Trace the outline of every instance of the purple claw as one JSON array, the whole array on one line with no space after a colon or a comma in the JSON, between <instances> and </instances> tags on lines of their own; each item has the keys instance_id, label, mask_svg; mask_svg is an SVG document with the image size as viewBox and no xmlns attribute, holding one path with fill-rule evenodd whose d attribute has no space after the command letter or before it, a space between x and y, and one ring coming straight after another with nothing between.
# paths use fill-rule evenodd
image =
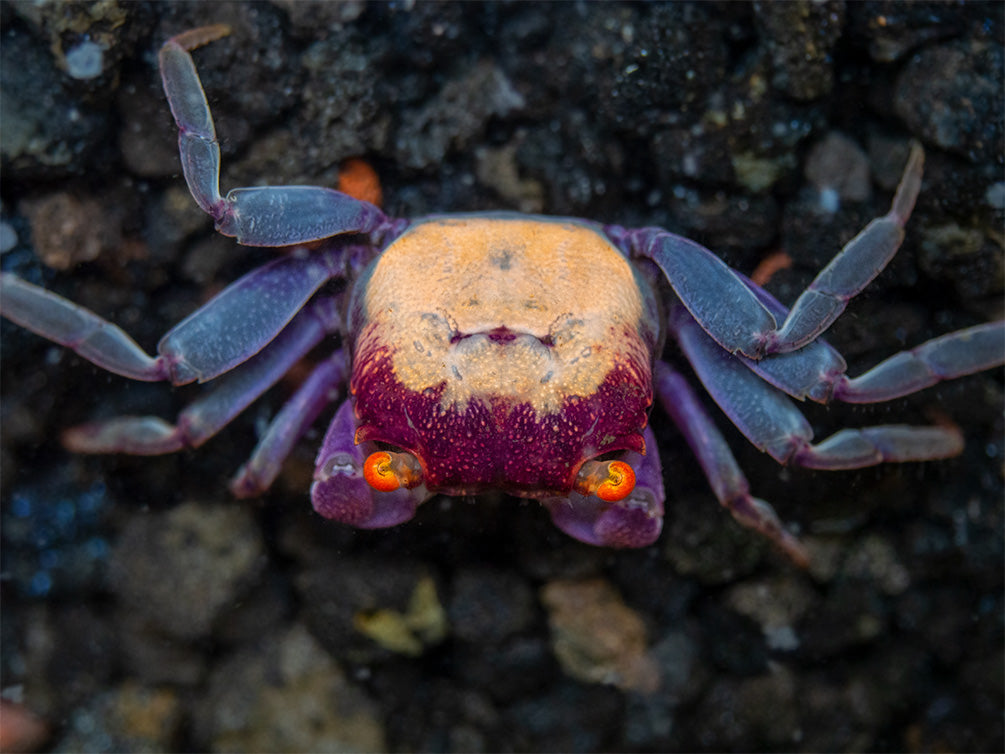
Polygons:
<instances>
[{"instance_id":1,"label":"purple claw","mask_svg":"<svg viewBox=\"0 0 1005 754\"><path fill-rule=\"evenodd\" d=\"M351 401L347 400L340 407L330 425L317 457L311 496L314 508L321 516L364 529L391 527L409 520L413 517L418 506L430 496L423 485L410 489L400 488L391 492L380 492L372 488L364 479L363 466L366 456L361 446L354 444L356 425Z\"/></svg>"},{"instance_id":2,"label":"purple claw","mask_svg":"<svg viewBox=\"0 0 1005 754\"><path fill-rule=\"evenodd\" d=\"M632 467L636 476L635 488L625 499L614 503L608 503L593 495L588 496L573 491L568 497L550 497L541 501L548 509L556 526L570 536L585 543L602 547L635 548L648 546L658 538L662 528L665 495L662 480L662 471L656 439L648 426L644 432L646 455L627 451L620 458Z\"/></svg>"}]
</instances>

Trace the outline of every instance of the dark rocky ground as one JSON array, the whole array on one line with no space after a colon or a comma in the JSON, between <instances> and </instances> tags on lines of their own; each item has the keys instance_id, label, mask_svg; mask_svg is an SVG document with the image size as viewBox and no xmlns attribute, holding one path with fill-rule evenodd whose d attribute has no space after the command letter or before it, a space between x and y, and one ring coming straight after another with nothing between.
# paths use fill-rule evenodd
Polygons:
<instances>
[{"instance_id":1,"label":"dark rocky ground","mask_svg":"<svg viewBox=\"0 0 1005 754\"><path fill-rule=\"evenodd\" d=\"M5 323L2 330L2 694L45 721L52 751L277 750L1002 751L1003 693L1002 375L973 376L885 406L806 408L820 437L843 425L953 420L966 434L966 451L951 461L826 474L779 467L727 431L754 489L804 534L815 559L809 573L794 568L721 511L671 424L655 412L670 499L664 536L644 551L612 552L582 546L554 530L543 508L513 500L432 500L408 526L365 534L323 521L311 512L306 492L321 425L301 444L272 492L255 504L231 500L225 485L293 384L282 384L200 450L160 458L72 457L58 445L60 429L88 419L126 413L175 414L199 389L126 383ZM361 154L378 169L391 215L506 208L662 227L696 238L746 273L779 248L796 260L770 287L789 303L831 254L873 216L885 212L912 137L928 151L923 192L898 259L852 306L827 337L847 355L853 373L908 345L1001 315L1003 215L1003 7L1002 3L390 4L1 3L3 267L69 296L121 324L146 346L225 283L271 256L215 236L178 176L175 133L154 68L158 46L173 33L209 22L227 22L234 34L196 53L225 153L223 186L293 182L333 185L339 160ZM821 208L821 188L841 198L836 212Z\"/></svg>"}]
</instances>

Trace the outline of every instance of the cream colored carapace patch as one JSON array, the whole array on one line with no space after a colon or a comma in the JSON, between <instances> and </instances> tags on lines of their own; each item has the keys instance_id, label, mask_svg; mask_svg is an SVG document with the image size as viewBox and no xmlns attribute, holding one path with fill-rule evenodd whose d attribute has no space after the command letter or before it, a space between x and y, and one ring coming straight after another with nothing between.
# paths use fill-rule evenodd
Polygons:
<instances>
[{"instance_id":1,"label":"cream colored carapace patch","mask_svg":"<svg viewBox=\"0 0 1005 754\"><path fill-rule=\"evenodd\" d=\"M367 286L364 301L368 334L392 349L395 377L409 389L420 391L446 383L441 406L464 408L472 397L501 397L529 403L541 415L557 411L565 397L591 395L615 365L637 368L650 358L636 328L645 306L629 262L604 238L589 228L566 222L520 218L471 217L429 220L413 227L387 248L377 262ZM517 336L503 343L492 339L488 333L504 328Z\"/></svg>"}]
</instances>

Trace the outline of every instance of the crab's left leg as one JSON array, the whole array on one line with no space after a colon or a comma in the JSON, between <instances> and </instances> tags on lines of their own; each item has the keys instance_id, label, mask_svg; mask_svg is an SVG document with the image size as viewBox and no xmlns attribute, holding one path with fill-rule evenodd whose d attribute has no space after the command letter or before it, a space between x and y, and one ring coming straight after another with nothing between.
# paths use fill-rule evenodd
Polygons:
<instances>
[{"instance_id":1,"label":"crab's left leg","mask_svg":"<svg viewBox=\"0 0 1005 754\"><path fill-rule=\"evenodd\" d=\"M953 428L886 425L840 431L820 443L811 444L813 434L809 423L787 396L761 379L736 358L725 352L712 341L682 307L675 307L670 316L670 329L707 391L730 419L751 442L781 463L793 462L808 467L826 469L853 469L888 462L918 461L950 457L961 452L963 444L959 431Z\"/></svg>"},{"instance_id":2,"label":"crab's left leg","mask_svg":"<svg viewBox=\"0 0 1005 754\"><path fill-rule=\"evenodd\" d=\"M63 435L63 443L71 452L96 454L119 453L138 455L157 455L174 452L186 447L198 447L218 432L292 368L294 364L318 344L332 327L326 302L320 301L301 313L264 349L250 360L219 379L209 391L182 411L173 425L155 416L123 416L70 428Z\"/></svg>"},{"instance_id":3,"label":"crab's left leg","mask_svg":"<svg viewBox=\"0 0 1005 754\"><path fill-rule=\"evenodd\" d=\"M849 300L867 286L884 268L899 248L904 235L903 227L911 213L920 188L924 153L920 146L913 143L907 166L888 213L872 222L845 246L819 274L797 301L779 328L772 315L738 276L712 253L694 242L659 229L645 229L625 232L625 240L633 253L651 259L661 268L677 295L706 332L727 351L758 360L768 354L789 352L801 348L825 331L844 310Z\"/></svg>"},{"instance_id":4,"label":"crab's left leg","mask_svg":"<svg viewBox=\"0 0 1005 754\"><path fill-rule=\"evenodd\" d=\"M340 350L317 366L274 418L249 459L239 470L230 483L231 492L240 499L257 496L269 488L281 469L282 464L299 440L326 406L337 398L339 386L345 383L347 371L345 354Z\"/></svg>"},{"instance_id":5,"label":"crab's left leg","mask_svg":"<svg viewBox=\"0 0 1005 754\"><path fill-rule=\"evenodd\" d=\"M595 495L587 495L573 491L568 496L543 498L541 502L549 511L556 526L570 536L585 543L605 547L632 548L649 546L658 538L662 528L665 495L662 480L662 472L656 438L647 426L644 432L645 455L627 451L619 457L633 469L635 476L635 485L630 494L616 502L606 502Z\"/></svg>"},{"instance_id":6,"label":"crab's left leg","mask_svg":"<svg viewBox=\"0 0 1005 754\"><path fill-rule=\"evenodd\" d=\"M226 25L216 25L187 31L168 40L160 50L159 61L164 89L173 115L179 129L179 147L184 174L191 193L201 208L213 217L217 230L245 245L273 247L295 245L346 233L371 233L387 225L389 221L377 207L332 189L310 186L269 186L232 189L224 198L219 191L220 151L209 106L190 51L224 36L230 31Z\"/></svg>"},{"instance_id":7,"label":"crab's left leg","mask_svg":"<svg viewBox=\"0 0 1005 754\"><path fill-rule=\"evenodd\" d=\"M661 404L681 431L700 464L718 500L738 522L767 536L798 565L805 567L809 561L808 553L798 539L786 530L769 503L751 495L748 482L736 462L725 440L701 405L697 397L683 376L664 363L658 361L655 372L655 388Z\"/></svg>"},{"instance_id":8,"label":"crab's left leg","mask_svg":"<svg viewBox=\"0 0 1005 754\"><path fill-rule=\"evenodd\" d=\"M1002 365L1005 361L1005 321L995 321L939 336L911 349L895 354L858 377L850 378L845 374L846 364L840 354L822 339L815 340L799 350L755 360L742 356L736 356L764 380L799 400L806 398L822 403L837 400L849 403L876 403L902 397L947 380L951 380ZM766 291L741 275L743 279L765 307L778 319L784 319L789 311Z\"/></svg>"}]
</instances>

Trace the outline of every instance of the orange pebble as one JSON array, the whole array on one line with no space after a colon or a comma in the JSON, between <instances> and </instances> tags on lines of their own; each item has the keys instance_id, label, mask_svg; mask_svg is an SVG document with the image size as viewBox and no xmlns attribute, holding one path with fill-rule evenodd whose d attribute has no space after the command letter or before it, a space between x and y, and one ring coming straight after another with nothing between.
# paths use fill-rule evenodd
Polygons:
<instances>
[{"instance_id":1,"label":"orange pebble","mask_svg":"<svg viewBox=\"0 0 1005 754\"><path fill-rule=\"evenodd\" d=\"M361 158L349 158L341 163L339 174L338 190L355 198L375 205L380 207L382 203L382 191L378 175L371 165Z\"/></svg>"},{"instance_id":2,"label":"orange pebble","mask_svg":"<svg viewBox=\"0 0 1005 754\"><path fill-rule=\"evenodd\" d=\"M750 279L759 286L765 286L776 273L782 269L786 269L792 266L792 258L783 251L777 251L770 254L761 261L750 276Z\"/></svg>"},{"instance_id":3,"label":"orange pebble","mask_svg":"<svg viewBox=\"0 0 1005 754\"><path fill-rule=\"evenodd\" d=\"M44 721L29 710L26 706L6 700L0 700L0 752L31 752L39 750L49 737L48 728Z\"/></svg>"}]
</instances>

